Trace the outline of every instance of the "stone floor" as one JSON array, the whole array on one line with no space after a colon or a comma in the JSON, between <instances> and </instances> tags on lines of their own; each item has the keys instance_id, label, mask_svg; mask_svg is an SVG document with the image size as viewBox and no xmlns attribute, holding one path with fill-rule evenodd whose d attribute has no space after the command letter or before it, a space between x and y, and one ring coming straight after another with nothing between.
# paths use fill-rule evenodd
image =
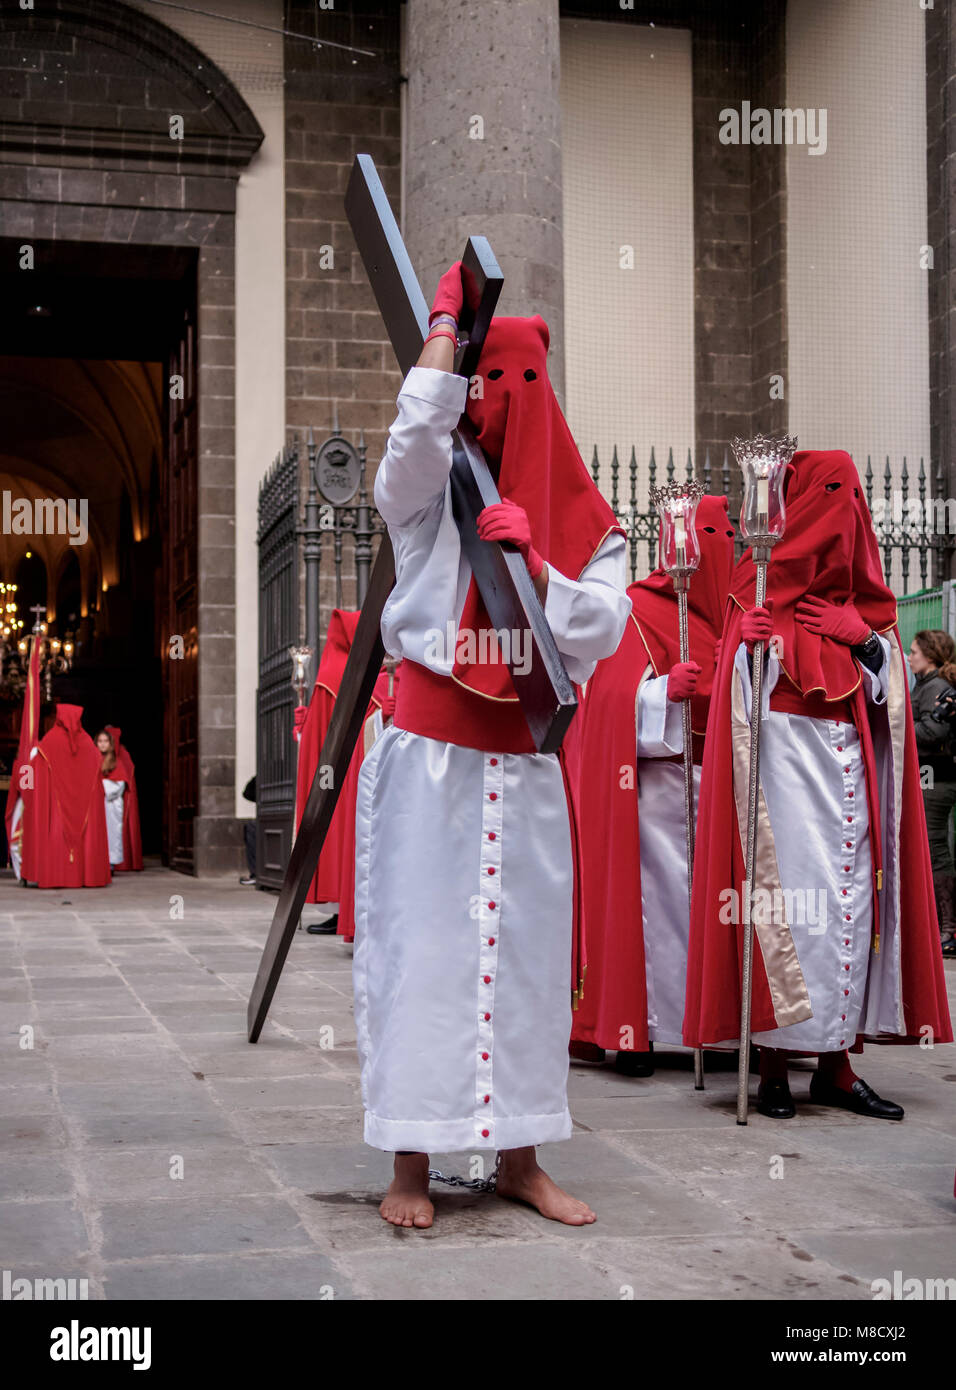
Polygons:
<instances>
[{"instance_id":1,"label":"stone floor","mask_svg":"<svg viewBox=\"0 0 956 1390\"><path fill-rule=\"evenodd\" d=\"M875 1278L947 1278L956 1275L956 1049L871 1048L861 1071L876 1089L907 1106L903 1125L867 1121L804 1104L809 1075L793 1076L798 1118L778 1124L754 1114L746 1130L734 1124L735 1075L727 1067L709 1072L706 1092L694 1093L687 1054L664 1055L653 1080L623 1079L610 1068L572 1066L573 1141L541 1150L551 1172L596 1207L600 1221L589 1229L562 1229L499 1199L439 1188L436 1225L426 1233L394 1230L375 1214L389 1160L362 1144L348 949L340 939L297 934L269 1023L255 1047L245 1041L246 1002L275 899L231 883L198 882L155 867L104 890L43 893L0 880L0 1012L4 1062L0 1076L0 1265L14 1276L87 1277L91 1298L176 1299L231 1298L612 1299L633 1298L869 1299ZM470 1155L436 1156L438 1167L469 1175Z\"/></svg>"}]
</instances>

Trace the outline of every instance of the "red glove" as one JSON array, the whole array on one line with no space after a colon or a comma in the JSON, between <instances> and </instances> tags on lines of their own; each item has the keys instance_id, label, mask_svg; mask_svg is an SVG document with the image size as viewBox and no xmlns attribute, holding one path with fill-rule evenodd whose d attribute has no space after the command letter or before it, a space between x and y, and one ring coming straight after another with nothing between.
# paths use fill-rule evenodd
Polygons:
<instances>
[{"instance_id":1,"label":"red glove","mask_svg":"<svg viewBox=\"0 0 956 1390\"><path fill-rule=\"evenodd\" d=\"M504 498L500 503L484 508L477 518L477 529L479 537L485 541L511 544L522 554L532 579L537 579L544 566L544 560L533 547L529 519L523 508Z\"/></svg>"},{"instance_id":2,"label":"red glove","mask_svg":"<svg viewBox=\"0 0 956 1390\"><path fill-rule=\"evenodd\" d=\"M299 705L294 709L294 725L293 738L295 742L299 742L301 737L301 732L307 716L307 706Z\"/></svg>"},{"instance_id":3,"label":"red glove","mask_svg":"<svg viewBox=\"0 0 956 1390\"><path fill-rule=\"evenodd\" d=\"M387 724L393 720L396 706L396 699L394 695L385 695L381 701L381 711L383 723Z\"/></svg>"},{"instance_id":4,"label":"red glove","mask_svg":"<svg viewBox=\"0 0 956 1390\"><path fill-rule=\"evenodd\" d=\"M441 277L429 316L429 326L438 314L443 313L451 315L457 324L461 314L464 296L462 280L462 262L457 260Z\"/></svg>"},{"instance_id":5,"label":"red glove","mask_svg":"<svg viewBox=\"0 0 956 1390\"><path fill-rule=\"evenodd\" d=\"M753 652L755 641L769 641L772 636L772 600L768 600L766 607L756 607L743 615L741 627L741 633L749 652Z\"/></svg>"},{"instance_id":6,"label":"red glove","mask_svg":"<svg viewBox=\"0 0 956 1390\"><path fill-rule=\"evenodd\" d=\"M796 618L810 633L829 637L849 646L862 645L870 635L871 629L851 603L839 605L808 595L797 603L795 611Z\"/></svg>"},{"instance_id":7,"label":"red glove","mask_svg":"<svg viewBox=\"0 0 956 1390\"><path fill-rule=\"evenodd\" d=\"M675 664L668 673L666 691L668 700L676 702L691 698L695 693L702 669L698 663L692 661Z\"/></svg>"}]
</instances>

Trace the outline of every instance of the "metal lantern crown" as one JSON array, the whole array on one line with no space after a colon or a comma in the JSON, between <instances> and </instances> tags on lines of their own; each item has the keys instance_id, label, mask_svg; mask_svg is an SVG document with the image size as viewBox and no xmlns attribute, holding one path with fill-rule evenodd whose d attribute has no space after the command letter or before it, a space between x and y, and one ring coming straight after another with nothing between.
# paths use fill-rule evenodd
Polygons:
<instances>
[{"instance_id":1,"label":"metal lantern crown","mask_svg":"<svg viewBox=\"0 0 956 1390\"><path fill-rule=\"evenodd\" d=\"M744 477L744 489L740 519L742 535L755 547L771 547L783 534L785 523L785 505L783 488L787 467L797 446L797 437L767 437L759 434L751 439L732 439L732 447Z\"/></svg>"},{"instance_id":2,"label":"metal lantern crown","mask_svg":"<svg viewBox=\"0 0 956 1390\"><path fill-rule=\"evenodd\" d=\"M293 670L291 684L296 693L299 705L303 705L308 682L311 659L314 651L308 646L295 646L289 648L289 654L293 663Z\"/></svg>"},{"instance_id":3,"label":"metal lantern crown","mask_svg":"<svg viewBox=\"0 0 956 1390\"><path fill-rule=\"evenodd\" d=\"M670 483L650 491L650 503L657 509L661 523L659 565L668 575L678 578L686 577L698 568L701 556L695 521L697 507L704 494L704 487L694 480L680 483Z\"/></svg>"}]
</instances>

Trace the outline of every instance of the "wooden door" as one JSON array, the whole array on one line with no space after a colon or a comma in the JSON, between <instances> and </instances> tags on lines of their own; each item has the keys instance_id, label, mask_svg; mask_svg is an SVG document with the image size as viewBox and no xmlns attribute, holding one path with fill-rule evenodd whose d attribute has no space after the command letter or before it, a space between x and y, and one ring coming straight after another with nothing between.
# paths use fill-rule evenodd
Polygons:
<instances>
[{"instance_id":1,"label":"wooden door","mask_svg":"<svg viewBox=\"0 0 956 1390\"><path fill-rule=\"evenodd\" d=\"M184 310L181 332L170 352L165 386L168 404L166 419L166 453L162 475L162 513L164 517L162 651L164 690L164 736L165 761L164 836L165 858L170 867L189 873L195 872L194 824L198 811L198 530L197 526L198 470L197 340L195 302Z\"/></svg>"}]
</instances>

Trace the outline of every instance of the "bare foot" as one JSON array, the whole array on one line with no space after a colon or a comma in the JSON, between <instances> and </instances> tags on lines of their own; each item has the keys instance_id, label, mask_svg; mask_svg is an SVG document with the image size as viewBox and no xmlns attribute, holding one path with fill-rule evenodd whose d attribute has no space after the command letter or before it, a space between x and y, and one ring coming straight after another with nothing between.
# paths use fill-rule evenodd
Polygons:
<instances>
[{"instance_id":1,"label":"bare foot","mask_svg":"<svg viewBox=\"0 0 956 1390\"><path fill-rule=\"evenodd\" d=\"M557 1185L537 1163L533 1148L508 1151L503 1155L496 1186L496 1194L510 1200L522 1201L532 1206L544 1217L566 1224L579 1226L595 1223L596 1215L585 1203L572 1197Z\"/></svg>"},{"instance_id":2,"label":"bare foot","mask_svg":"<svg viewBox=\"0 0 956 1390\"><path fill-rule=\"evenodd\" d=\"M379 1208L381 1216L391 1224L402 1227L428 1228L433 1224L434 1208L429 1198L428 1154L395 1155L394 1176L387 1193Z\"/></svg>"}]
</instances>

